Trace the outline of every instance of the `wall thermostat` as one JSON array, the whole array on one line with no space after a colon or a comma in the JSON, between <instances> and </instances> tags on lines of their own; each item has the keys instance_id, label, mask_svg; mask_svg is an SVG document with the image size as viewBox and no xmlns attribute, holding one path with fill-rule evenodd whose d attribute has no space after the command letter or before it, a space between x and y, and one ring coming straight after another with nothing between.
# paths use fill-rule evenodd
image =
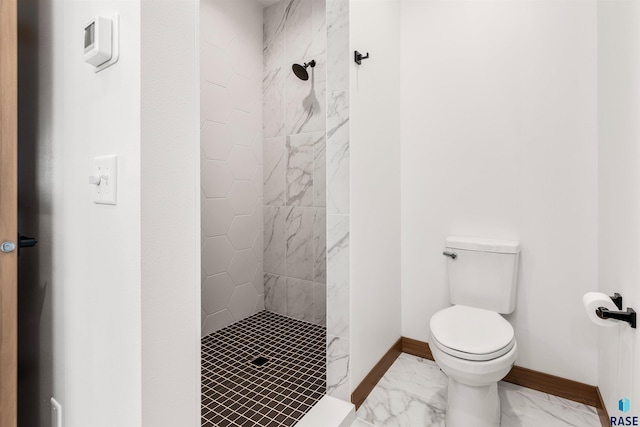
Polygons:
<instances>
[{"instance_id":1,"label":"wall thermostat","mask_svg":"<svg viewBox=\"0 0 640 427\"><path fill-rule=\"evenodd\" d=\"M84 28L84 61L96 68L94 72L98 72L117 62L119 54L118 49L118 22L117 15L109 17L98 16L87 23Z\"/></svg>"}]
</instances>

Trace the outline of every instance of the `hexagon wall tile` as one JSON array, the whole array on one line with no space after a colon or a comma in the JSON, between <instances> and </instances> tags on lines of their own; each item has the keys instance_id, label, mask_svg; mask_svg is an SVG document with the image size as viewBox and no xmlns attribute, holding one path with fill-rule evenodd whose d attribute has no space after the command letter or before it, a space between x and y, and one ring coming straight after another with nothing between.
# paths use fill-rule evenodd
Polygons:
<instances>
[{"instance_id":1,"label":"hexagon wall tile","mask_svg":"<svg viewBox=\"0 0 640 427\"><path fill-rule=\"evenodd\" d=\"M257 161L251 149L247 147L239 145L233 146L233 148L227 160L227 163L236 179L245 180L251 180L255 175L257 167Z\"/></svg>"},{"instance_id":2,"label":"hexagon wall tile","mask_svg":"<svg viewBox=\"0 0 640 427\"><path fill-rule=\"evenodd\" d=\"M226 309L211 315L207 316L202 327L201 335L205 336L232 324L234 320L229 311Z\"/></svg>"},{"instance_id":3,"label":"hexagon wall tile","mask_svg":"<svg viewBox=\"0 0 640 427\"><path fill-rule=\"evenodd\" d=\"M235 286L233 282L227 273L221 273L207 278L202 289L202 306L207 314L212 314L217 312L226 308L229 302Z\"/></svg>"},{"instance_id":4,"label":"hexagon wall tile","mask_svg":"<svg viewBox=\"0 0 640 427\"><path fill-rule=\"evenodd\" d=\"M200 55L200 68L201 84L207 81L214 84L226 87L233 75L233 68L225 50L207 43L205 43L202 48Z\"/></svg>"},{"instance_id":5,"label":"hexagon wall tile","mask_svg":"<svg viewBox=\"0 0 640 427\"><path fill-rule=\"evenodd\" d=\"M227 196L234 182L234 178L232 173L226 162L216 161L207 161L201 173L201 187L205 194L209 198L218 198Z\"/></svg>"},{"instance_id":6,"label":"hexagon wall tile","mask_svg":"<svg viewBox=\"0 0 640 427\"><path fill-rule=\"evenodd\" d=\"M230 153L233 147L233 138L227 126L216 122L206 121L201 130L201 148L206 158L210 160L226 160Z\"/></svg>"},{"instance_id":7,"label":"hexagon wall tile","mask_svg":"<svg viewBox=\"0 0 640 427\"><path fill-rule=\"evenodd\" d=\"M263 198L262 197L258 197L256 201L256 205L251 215L253 218L255 223L259 230L263 230L264 228L263 202Z\"/></svg>"},{"instance_id":8,"label":"hexagon wall tile","mask_svg":"<svg viewBox=\"0 0 640 427\"><path fill-rule=\"evenodd\" d=\"M228 197L236 214L241 215L247 215L253 212L258 197L252 183L248 181L235 181L231 187Z\"/></svg>"},{"instance_id":9,"label":"hexagon wall tile","mask_svg":"<svg viewBox=\"0 0 640 427\"><path fill-rule=\"evenodd\" d=\"M202 332L206 335L264 308L262 265L263 250L258 248L263 242L262 190L263 182L262 118L263 114L263 9L250 2L223 2L213 7L209 1L201 4L200 84L201 106L201 229L202 249Z\"/></svg>"},{"instance_id":10,"label":"hexagon wall tile","mask_svg":"<svg viewBox=\"0 0 640 427\"><path fill-rule=\"evenodd\" d=\"M262 293L260 296L259 294L258 300L254 309L254 313L257 313L266 309L265 308L264 296Z\"/></svg>"},{"instance_id":11,"label":"hexagon wall tile","mask_svg":"<svg viewBox=\"0 0 640 427\"><path fill-rule=\"evenodd\" d=\"M264 292L264 278L263 263L259 263L254 274L254 276L252 282L258 294L263 294Z\"/></svg>"},{"instance_id":12,"label":"hexagon wall tile","mask_svg":"<svg viewBox=\"0 0 640 427\"><path fill-rule=\"evenodd\" d=\"M202 249L202 266L207 275L209 276L221 273L227 271L230 262L234 255L233 247L226 236L219 236L206 239Z\"/></svg>"},{"instance_id":13,"label":"hexagon wall tile","mask_svg":"<svg viewBox=\"0 0 640 427\"><path fill-rule=\"evenodd\" d=\"M201 211L201 225L203 230L207 237L212 237L226 234L234 218L234 212L228 199L224 198L217 199L207 199Z\"/></svg>"},{"instance_id":14,"label":"hexagon wall tile","mask_svg":"<svg viewBox=\"0 0 640 427\"><path fill-rule=\"evenodd\" d=\"M256 169L256 174L255 172L253 179L252 177L252 182L257 193L259 197L263 197L264 178L264 174L263 165L259 164Z\"/></svg>"},{"instance_id":15,"label":"hexagon wall tile","mask_svg":"<svg viewBox=\"0 0 640 427\"><path fill-rule=\"evenodd\" d=\"M257 104L258 98L257 100L254 94L260 92L257 90L257 83L253 80L236 74L231 79L226 87L234 103L235 108L244 112L251 113L254 108L258 108L261 106ZM260 82L260 87L261 89L262 82Z\"/></svg>"},{"instance_id":16,"label":"hexagon wall tile","mask_svg":"<svg viewBox=\"0 0 640 427\"><path fill-rule=\"evenodd\" d=\"M263 262L264 250L264 234L263 232L259 232L256 236L255 240L252 246L255 255L259 262Z\"/></svg>"},{"instance_id":17,"label":"hexagon wall tile","mask_svg":"<svg viewBox=\"0 0 640 427\"><path fill-rule=\"evenodd\" d=\"M253 218L249 215L239 215L234 218L228 231L228 236L232 244L236 250L240 250L252 248L252 246L255 241L258 234L261 234L255 224Z\"/></svg>"},{"instance_id":18,"label":"hexagon wall tile","mask_svg":"<svg viewBox=\"0 0 640 427\"><path fill-rule=\"evenodd\" d=\"M235 287L228 306L228 309L231 313L236 321L242 320L252 314L258 300L258 295L254 287L251 283Z\"/></svg>"},{"instance_id":19,"label":"hexagon wall tile","mask_svg":"<svg viewBox=\"0 0 640 427\"><path fill-rule=\"evenodd\" d=\"M226 123L233 109L233 104L228 92L224 87L207 82L206 81L201 90L201 110L207 120L214 121L220 123Z\"/></svg>"},{"instance_id":20,"label":"hexagon wall tile","mask_svg":"<svg viewBox=\"0 0 640 427\"><path fill-rule=\"evenodd\" d=\"M245 250L237 251L233 257L227 271L236 285L244 284L250 282L253 278L258 265L258 261L252 249L247 249Z\"/></svg>"},{"instance_id":21,"label":"hexagon wall tile","mask_svg":"<svg viewBox=\"0 0 640 427\"><path fill-rule=\"evenodd\" d=\"M251 147L261 131L261 126L257 112L249 113L237 110L234 110L231 114L228 121L228 125L235 143L249 147Z\"/></svg>"},{"instance_id":22,"label":"hexagon wall tile","mask_svg":"<svg viewBox=\"0 0 640 427\"><path fill-rule=\"evenodd\" d=\"M236 38L230 44L228 48L228 52L233 68L236 73L248 78L252 78L261 67L262 69L262 46L253 46L249 43L243 40Z\"/></svg>"}]
</instances>

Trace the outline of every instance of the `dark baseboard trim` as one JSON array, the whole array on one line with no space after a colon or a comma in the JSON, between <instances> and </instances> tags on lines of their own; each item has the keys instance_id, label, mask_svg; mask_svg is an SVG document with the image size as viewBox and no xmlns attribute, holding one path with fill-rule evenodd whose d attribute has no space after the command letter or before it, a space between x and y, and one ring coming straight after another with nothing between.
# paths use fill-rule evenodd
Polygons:
<instances>
[{"instance_id":1,"label":"dark baseboard trim","mask_svg":"<svg viewBox=\"0 0 640 427\"><path fill-rule=\"evenodd\" d=\"M504 380L511 383L595 407L603 427L610 427L609 418L598 387L517 366L514 366ZM352 394L352 401L358 408L398 356L400 351L425 359L434 360L428 343L406 337L402 337L383 357Z\"/></svg>"},{"instance_id":2,"label":"dark baseboard trim","mask_svg":"<svg viewBox=\"0 0 640 427\"><path fill-rule=\"evenodd\" d=\"M351 401L355 406L357 410L362 404L380 380L402 352L402 340L400 337L385 354L358 386L351 394Z\"/></svg>"},{"instance_id":3,"label":"dark baseboard trim","mask_svg":"<svg viewBox=\"0 0 640 427\"><path fill-rule=\"evenodd\" d=\"M419 357L431 360L434 360L433 356L428 343L406 337L402 337L402 352L410 354Z\"/></svg>"},{"instance_id":4,"label":"dark baseboard trim","mask_svg":"<svg viewBox=\"0 0 640 427\"><path fill-rule=\"evenodd\" d=\"M611 426L610 422L610 418L605 405L601 394L599 388L597 388L597 394L599 402L599 403L596 407L597 411L602 427L609 427Z\"/></svg>"}]
</instances>

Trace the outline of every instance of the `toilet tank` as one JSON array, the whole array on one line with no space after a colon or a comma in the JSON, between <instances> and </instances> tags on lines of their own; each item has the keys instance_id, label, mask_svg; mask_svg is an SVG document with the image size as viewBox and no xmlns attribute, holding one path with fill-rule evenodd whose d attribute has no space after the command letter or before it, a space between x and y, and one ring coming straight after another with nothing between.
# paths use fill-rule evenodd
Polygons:
<instances>
[{"instance_id":1,"label":"toilet tank","mask_svg":"<svg viewBox=\"0 0 640 427\"><path fill-rule=\"evenodd\" d=\"M447 237L446 242L446 251L455 254L455 258L447 256L446 261L451 303L485 309L504 314L514 312L515 303L518 262L520 247L519 242L511 241L461 237Z\"/></svg>"}]
</instances>

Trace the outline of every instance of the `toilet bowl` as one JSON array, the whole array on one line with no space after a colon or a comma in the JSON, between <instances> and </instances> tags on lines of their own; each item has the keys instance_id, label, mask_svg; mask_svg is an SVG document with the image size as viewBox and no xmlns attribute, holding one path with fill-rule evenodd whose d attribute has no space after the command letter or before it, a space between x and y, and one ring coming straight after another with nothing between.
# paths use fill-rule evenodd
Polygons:
<instances>
[{"instance_id":1,"label":"toilet bowl","mask_svg":"<svg viewBox=\"0 0 640 427\"><path fill-rule=\"evenodd\" d=\"M451 306L443 309L433 315L430 321L430 348L436 362L449 379L445 423L447 427L500 427L500 403L496 384L507 375L515 362L518 352L513 327L501 314L512 313L515 309L515 296L520 246L518 242L498 240L461 237L449 237L446 241L446 248L443 253L447 258L446 264Z\"/></svg>"},{"instance_id":2,"label":"toilet bowl","mask_svg":"<svg viewBox=\"0 0 640 427\"><path fill-rule=\"evenodd\" d=\"M457 305L440 311L431 318L431 336L430 347L436 362L449 379L445 426L450 427L466 426L483 427L498 427L500 423L500 405L496 383L506 376L512 367L517 357L517 346L511 326L500 314L487 310Z\"/></svg>"}]
</instances>

